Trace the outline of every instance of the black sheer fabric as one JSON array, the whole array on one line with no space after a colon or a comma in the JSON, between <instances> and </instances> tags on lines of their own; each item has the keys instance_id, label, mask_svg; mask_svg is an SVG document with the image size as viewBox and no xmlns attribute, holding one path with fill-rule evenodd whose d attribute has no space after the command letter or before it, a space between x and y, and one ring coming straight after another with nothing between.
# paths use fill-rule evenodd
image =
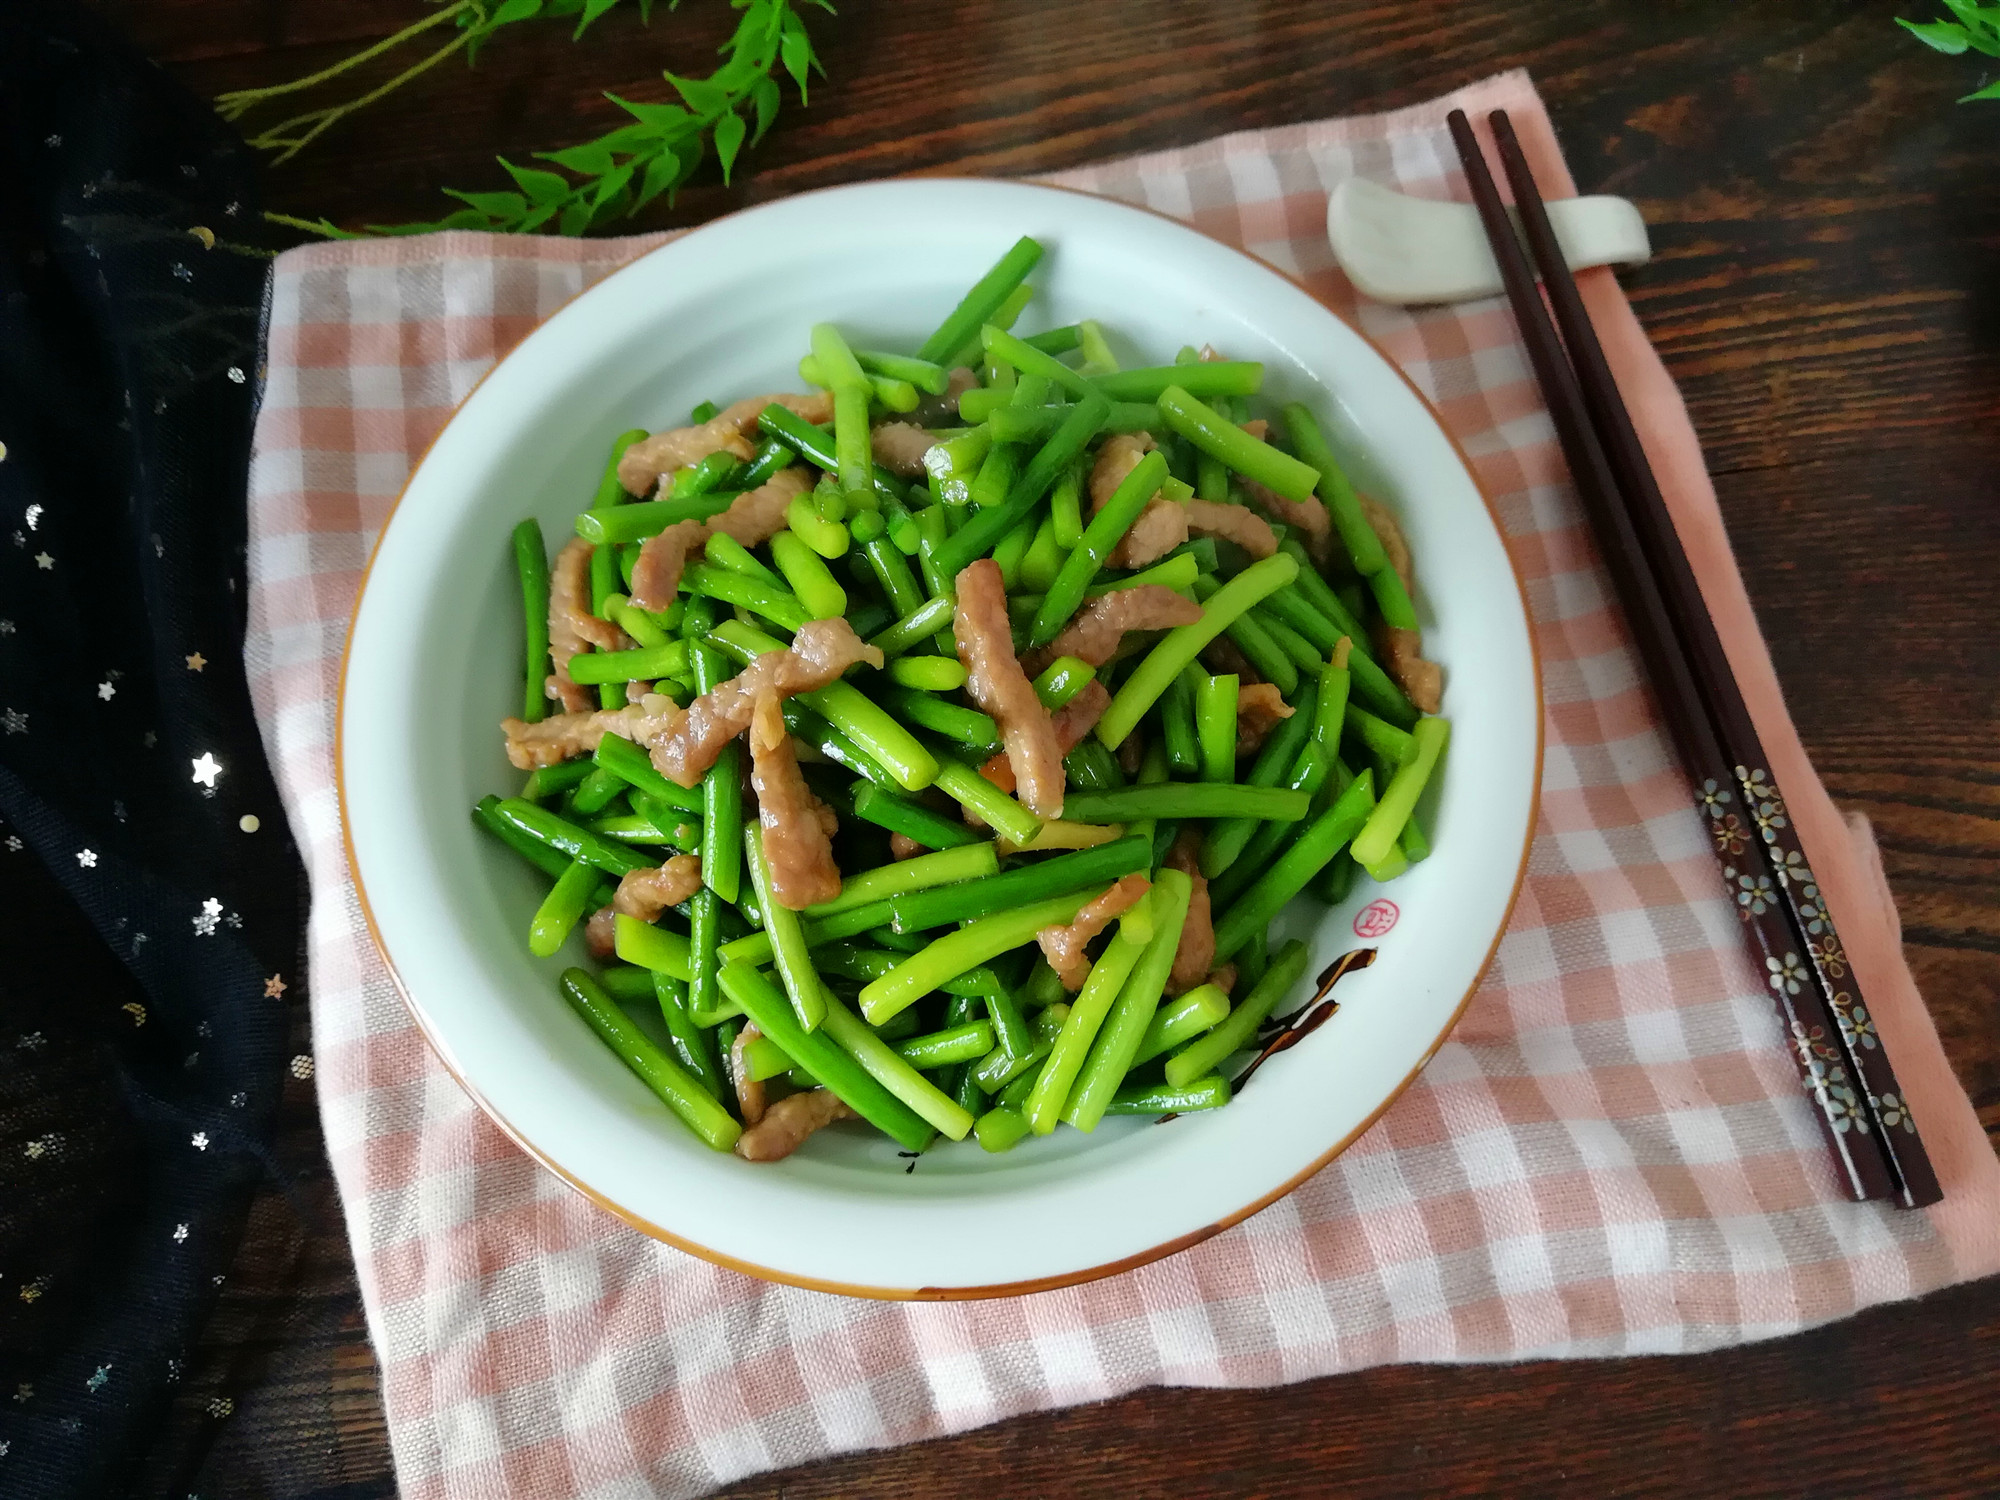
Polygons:
<instances>
[{"instance_id":1,"label":"black sheer fabric","mask_svg":"<svg viewBox=\"0 0 2000 1500\"><path fill-rule=\"evenodd\" d=\"M184 1494L230 1414L229 1398L189 1392L258 1187L296 1190L272 1150L282 1101L311 1067L298 1052L304 883L254 724L241 658L245 610L244 474L252 421L265 258L250 155L214 114L82 9L50 0L7 0L0 8L0 640L0 1496Z\"/></svg>"}]
</instances>

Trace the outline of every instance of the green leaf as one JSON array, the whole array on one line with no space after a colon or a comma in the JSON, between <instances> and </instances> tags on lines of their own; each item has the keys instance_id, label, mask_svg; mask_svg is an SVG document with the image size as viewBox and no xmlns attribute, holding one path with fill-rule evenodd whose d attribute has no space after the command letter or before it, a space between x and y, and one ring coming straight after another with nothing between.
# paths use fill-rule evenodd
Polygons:
<instances>
[{"instance_id":1,"label":"green leaf","mask_svg":"<svg viewBox=\"0 0 2000 1500\"><path fill-rule=\"evenodd\" d=\"M732 111L723 115L716 123L714 134L716 151L726 185L730 182L731 170L745 137L747 128L743 119Z\"/></svg>"},{"instance_id":2,"label":"green leaf","mask_svg":"<svg viewBox=\"0 0 2000 1500\"><path fill-rule=\"evenodd\" d=\"M608 92L607 96L649 128L664 134L682 132L693 125L694 119L685 108L675 104L634 102Z\"/></svg>"},{"instance_id":3,"label":"green leaf","mask_svg":"<svg viewBox=\"0 0 2000 1500\"><path fill-rule=\"evenodd\" d=\"M1973 93L1961 97L1957 102L1963 103L1989 99L2000 100L2000 79L1995 82Z\"/></svg>"},{"instance_id":4,"label":"green leaf","mask_svg":"<svg viewBox=\"0 0 2000 1500\"><path fill-rule=\"evenodd\" d=\"M558 151L535 153L539 159L552 161L581 176L594 177L611 170L613 161L610 149L599 139Z\"/></svg>"},{"instance_id":5,"label":"green leaf","mask_svg":"<svg viewBox=\"0 0 2000 1500\"><path fill-rule=\"evenodd\" d=\"M753 146L761 140L777 116L781 103L779 87L770 77L766 76L758 79L750 93L756 116L756 126L750 141Z\"/></svg>"},{"instance_id":6,"label":"green leaf","mask_svg":"<svg viewBox=\"0 0 2000 1500\"><path fill-rule=\"evenodd\" d=\"M682 78L668 72L663 75L672 84L691 110L703 117L713 117L726 109L729 102L725 91L708 80Z\"/></svg>"},{"instance_id":7,"label":"green leaf","mask_svg":"<svg viewBox=\"0 0 2000 1500\"><path fill-rule=\"evenodd\" d=\"M556 213L559 205L552 203L535 207L520 221L516 224L511 232L526 234L534 232L548 222Z\"/></svg>"},{"instance_id":8,"label":"green leaf","mask_svg":"<svg viewBox=\"0 0 2000 1500\"><path fill-rule=\"evenodd\" d=\"M1991 56L2000 56L2000 5L1979 3L1979 0L1942 0L1963 25L1965 39L1972 48Z\"/></svg>"},{"instance_id":9,"label":"green leaf","mask_svg":"<svg viewBox=\"0 0 2000 1500\"><path fill-rule=\"evenodd\" d=\"M446 188L443 192L469 205L491 219L510 220L519 217L526 212L527 201L521 194L506 192L468 192Z\"/></svg>"},{"instance_id":10,"label":"green leaf","mask_svg":"<svg viewBox=\"0 0 2000 1500\"><path fill-rule=\"evenodd\" d=\"M590 223L590 204L579 199L568 204L563 208L558 226L558 232L563 235L572 237L581 235Z\"/></svg>"},{"instance_id":11,"label":"green leaf","mask_svg":"<svg viewBox=\"0 0 2000 1500\"><path fill-rule=\"evenodd\" d=\"M566 179L555 173L529 168L517 167L503 158L497 158L503 167L533 203L540 205L559 201L569 193L570 186Z\"/></svg>"},{"instance_id":12,"label":"green leaf","mask_svg":"<svg viewBox=\"0 0 2000 1500\"><path fill-rule=\"evenodd\" d=\"M809 69L816 61L808 38L801 32L789 32L782 38L781 51L784 64L796 85L802 103L808 102L808 89Z\"/></svg>"},{"instance_id":13,"label":"green leaf","mask_svg":"<svg viewBox=\"0 0 2000 1500\"><path fill-rule=\"evenodd\" d=\"M534 17L542 11L545 0L505 0L481 29L489 32L502 26Z\"/></svg>"},{"instance_id":14,"label":"green leaf","mask_svg":"<svg viewBox=\"0 0 2000 1500\"><path fill-rule=\"evenodd\" d=\"M600 180L591 202L593 212L624 191L634 173L635 164L628 163L606 172Z\"/></svg>"},{"instance_id":15,"label":"green leaf","mask_svg":"<svg viewBox=\"0 0 2000 1500\"><path fill-rule=\"evenodd\" d=\"M633 206L634 211L676 186L682 178L681 162L673 150L665 149L648 161Z\"/></svg>"},{"instance_id":16,"label":"green leaf","mask_svg":"<svg viewBox=\"0 0 2000 1500\"><path fill-rule=\"evenodd\" d=\"M580 39L587 27L617 4L620 0L583 0L582 14L572 36L572 41Z\"/></svg>"},{"instance_id":17,"label":"green leaf","mask_svg":"<svg viewBox=\"0 0 2000 1500\"><path fill-rule=\"evenodd\" d=\"M1965 29L1954 23L1942 21L1919 23L1896 17L1897 23L1934 49L1947 55L1960 55L1970 46Z\"/></svg>"}]
</instances>

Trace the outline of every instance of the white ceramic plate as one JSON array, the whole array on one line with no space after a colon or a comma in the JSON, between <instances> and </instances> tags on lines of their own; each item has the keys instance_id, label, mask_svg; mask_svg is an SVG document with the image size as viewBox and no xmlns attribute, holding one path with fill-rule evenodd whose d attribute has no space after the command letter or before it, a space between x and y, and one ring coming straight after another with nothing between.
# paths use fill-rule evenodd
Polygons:
<instances>
[{"instance_id":1,"label":"white ceramic plate","mask_svg":"<svg viewBox=\"0 0 2000 1500\"><path fill-rule=\"evenodd\" d=\"M340 783L355 872L377 938L417 1019L447 1065L497 1121L546 1165L648 1233L758 1275L867 1295L986 1295L1084 1279L1171 1252L1239 1219L1294 1186L1360 1133L1420 1069L1455 1021L1499 937L1523 871L1540 770L1540 689L1521 593L1488 505L1429 406L1363 337L1282 275L1176 222L1096 198L1012 182L907 180L848 187L786 199L714 222L628 266L560 311L495 368L447 425L409 482L371 564L349 643L341 708ZM481 794L515 788L497 724L519 702L519 599L505 538L529 514L559 543L595 486L611 438L625 428L674 426L698 401L792 388L810 324L832 319L863 346L915 347L977 276L1022 232L1048 246L1024 331L1097 317L1129 358L1163 363L1187 342L1266 362L1265 402L1305 399L1325 417L1366 485L1399 508L1415 556L1428 652L1445 665L1453 741L1429 814L1435 853L1384 893L1363 882L1341 910L1293 908L1282 931L1311 936L1314 971L1352 946L1359 912L1385 893L1399 913L1373 967L1342 982L1340 1013L1224 1109L1164 1125L1112 1119L1088 1137L1067 1128L998 1157L965 1142L932 1151L911 1174L889 1141L855 1125L823 1133L784 1163L756 1166L703 1148L559 999L555 978L579 953L537 962L524 946L541 879L474 828L467 811Z\"/></svg>"}]
</instances>

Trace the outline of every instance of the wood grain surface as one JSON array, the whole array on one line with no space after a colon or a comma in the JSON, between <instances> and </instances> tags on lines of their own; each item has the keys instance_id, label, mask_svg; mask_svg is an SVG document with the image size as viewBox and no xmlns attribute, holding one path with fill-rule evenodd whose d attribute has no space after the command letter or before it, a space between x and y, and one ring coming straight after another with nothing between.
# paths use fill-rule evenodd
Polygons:
<instances>
[{"instance_id":1,"label":"wood grain surface","mask_svg":"<svg viewBox=\"0 0 2000 1500\"><path fill-rule=\"evenodd\" d=\"M1410 104L1509 66L1533 69L1582 186L1636 198L1651 226L1657 257L1626 280L1640 315L1685 393L1800 732L1837 800L1872 819L1904 920L1906 949L1954 1064L1990 1132L2000 1136L2000 277L2000 108L1951 104L1991 75L1923 50L1892 26L1893 5L1822 0L1431 0L956 0L849 0L839 22L813 21L828 75L807 111L790 108L729 190L706 178L640 227L698 222L730 207L802 189L900 172L1031 173L1259 126ZM1774 1343L1697 1357L1477 1368L1392 1368L1258 1392L1160 1391L746 1482L731 1497L1653 1494L2000 1493L1991 1393L2000 1377L2000 1284L1986 1283ZM660 68L700 72L730 21L718 0L693 0L644 29L622 6L573 48L558 27L518 28L471 69L448 65L269 175L270 207L351 224L437 216L438 187L495 187L492 157L571 143L608 127L601 90L661 99ZM232 1494L370 1496L393 1492L376 1380L330 1185L321 1169L290 1207L265 1205L235 1281L234 1313L264 1330L212 1471ZM147 48L201 92L275 82L319 67L421 14L416 0L101 0ZM309 1142L318 1123L303 1109L288 1130Z\"/></svg>"}]
</instances>

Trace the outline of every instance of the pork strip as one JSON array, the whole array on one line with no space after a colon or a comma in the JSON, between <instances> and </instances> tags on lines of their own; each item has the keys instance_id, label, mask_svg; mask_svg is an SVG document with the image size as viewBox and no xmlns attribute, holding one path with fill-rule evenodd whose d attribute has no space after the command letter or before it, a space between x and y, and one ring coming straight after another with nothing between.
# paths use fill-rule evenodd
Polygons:
<instances>
[{"instance_id":1,"label":"pork strip","mask_svg":"<svg viewBox=\"0 0 2000 1500\"><path fill-rule=\"evenodd\" d=\"M689 899L701 886L701 865L697 855L677 853L658 867L631 871L621 877L610 910L651 923L666 909Z\"/></svg>"},{"instance_id":2,"label":"pork strip","mask_svg":"<svg viewBox=\"0 0 2000 1500\"><path fill-rule=\"evenodd\" d=\"M633 568L631 598L640 608L654 612L666 611L675 596L689 554L704 547L709 533L705 522L690 519L674 523L645 541Z\"/></svg>"},{"instance_id":3,"label":"pork strip","mask_svg":"<svg viewBox=\"0 0 2000 1500\"><path fill-rule=\"evenodd\" d=\"M1059 818L1065 789L1062 759L1051 720L1014 654L1009 616L1000 569L991 558L980 558L957 575L956 651L968 674L967 691L1000 728L1003 744L1023 802L1041 818Z\"/></svg>"},{"instance_id":4,"label":"pork strip","mask_svg":"<svg viewBox=\"0 0 2000 1500\"><path fill-rule=\"evenodd\" d=\"M800 772L776 692L766 689L757 695L749 732L753 782L758 800L764 854L769 867L773 900L793 911L838 897L842 882L820 814L822 806L807 786Z\"/></svg>"},{"instance_id":5,"label":"pork strip","mask_svg":"<svg viewBox=\"0 0 2000 1500\"><path fill-rule=\"evenodd\" d=\"M871 432L871 453L874 463L903 478L921 477L925 472L924 455L936 442L932 434L916 424L905 421L891 421L876 425Z\"/></svg>"},{"instance_id":6,"label":"pork strip","mask_svg":"<svg viewBox=\"0 0 2000 1500\"><path fill-rule=\"evenodd\" d=\"M548 628L552 672L549 696L561 702L566 710L573 712L590 709L597 696L570 680L568 662L589 645L615 649L625 640L618 628L590 614L589 565L595 547L583 538L572 538L558 553L551 566Z\"/></svg>"},{"instance_id":7,"label":"pork strip","mask_svg":"<svg viewBox=\"0 0 2000 1500\"><path fill-rule=\"evenodd\" d=\"M693 788L729 741L750 727L758 695L767 690L782 698L827 686L859 661L879 666L883 659L879 650L863 642L844 619L807 621L788 650L763 653L741 672L694 700L683 712L664 699L668 709L644 740L655 768L684 788Z\"/></svg>"},{"instance_id":8,"label":"pork strip","mask_svg":"<svg viewBox=\"0 0 2000 1500\"><path fill-rule=\"evenodd\" d=\"M1277 537L1268 523L1245 506L1207 501L1196 498L1186 503L1187 528L1190 533L1227 539L1239 545L1255 560L1271 557L1278 551Z\"/></svg>"},{"instance_id":9,"label":"pork strip","mask_svg":"<svg viewBox=\"0 0 2000 1500\"><path fill-rule=\"evenodd\" d=\"M1058 749L1065 756L1084 740L1111 702L1111 695L1100 682L1093 679L1084 689L1050 717ZM990 782L1011 794L1017 788L1011 765L1004 752L992 757L980 767L980 774Z\"/></svg>"},{"instance_id":10,"label":"pork strip","mask_svg":"<svg viewBox=\"0 0 2000 1500\"><path fill-rule=\"evenodd\" d=\"M1215 947L1208 882L1199 870L1198 857L1200 835L1191 829L1179 835L1167 858L1166 864L1188 874L1192 883L1192 895L1166 987L1168 994L1180 994L1204 982L1212 966Z\"/></svg>"},{"instance_id":11,"label":"pork strip","mask_svg":"<svg viewBox=\"0 0 2000 1500\"><path fill-rule=\"evenodd\" d=\"M708 422L656 433L631 445L620 458L617 472L620 485L631 494L649 498L663 476L699 462L716 451L726 451L745 462L754 456L753 440L761 412L772 403L784 406L809 422L822 423L832 419L832 399L826 392L804 394L774 394L746 398L731 404Z\"/></svg>"},{"instance_id":12,"label":"pork strip","mask_svg":"<svg viewBox=\"0 0 2000 1500\"><path fill-rule=\"evenodd\" d=\"M1242 483L1245 495L1253 505L1300 533L1308 554L1323 567L1330 552L1333 539L1331 518L1323 502L1315 495L1303 501L1293 501L1252 480L1244 479Z\"/></svg>"},{"instance_id":13,"label":"pork strip","mask_svg":"<svg viewBox=\"0 0 2000 1500\"><path fill-rule=\"evenodd\" d=\"M1085 603L1049 645L1031 653L1022 663L1024 672L1039 673L1061 656L1074 656L1097 668L1113 660L1127 631L1165 629L1193 623L1201 617L1202 607L1165 585L1148 585L1111 591Z\"/></svg>"},{"instance_id":14,"label":"pork strip","mask_svg":"<svg viewBox=\"0 0 2000 1500\"><path fill-rule=\"evenodd\" d=\"M1278 686L1268 683L1259 683L1239 687L1237 707L1237 754L1242 755L1252 753L1259 748L1271 729L1294 713L1294 708L1285 702Z\"/></svg>"},{"instance_id":15,"label":"pork strip","mask_svg":"<svg viewBox=\"0 0 2000 1500\"><path fill-rule=\"evenodd\" d=\"M1442 672L1440 666L1422 657L1422 639L1419 631L1380 627L1375 633L1383 668L1401 686L1413 705L1425 714L1438 713L1441 704Z\"/></svg>"},{"instance_id":16,"label":"pork strip","mask_svg":"<svg viewBox=\"0 0 2000 1500\"><path fill-rule=\"evenodd\" d=\"M677 590L689 556L698 553L712 535L724 532L748 548L764 542L786 526L789 503L811 486L807 470L794 465L776 473L764 485L738 495L724 511L705 521L683 520L646 540L633 569L632 598L641 608L655 612L667 610Z\"/></svg>"},{"instance_id":17,"label":"pork strip","mask_svg":"<svg viewBox=\"0 0 2000 1500\"><path fill-rule=\"evenodd\" d=\"M855 1112L830 1091L822 1088L789 1096L769 1107L757 1124L745 1130L735 1143L735 1153L746 1160L760 1162L779 1160L790 1154L815 1131L837 1121L856 1117Z\"/></svg>"},{"instance_id":18,"label":"pork strip","mask_svg":"<svg viewBox=\"0 0 2000 1500\"><path fill-rule=\"evenodd\" d=\"M612 906L605 906L592 913L585 925L585 932L587 947L592 956L601 961L609 961L615 957L615 912Z\"/></svg>"},{"instance_id":19,"label":"pork strip","mask_svg":"<svg viewBox=\"0 0 2000 1500\"><path fill-rule=\"evenodd\" d=\"M1135 872L1126 875L1082 908L1069 924L1044 926L1035 937L1051 967L1068 990L1073 993L1081 989L1092 967L1085 952L1088 943L1107 927L1110 922L1142 899L1151 887L1147 875Z\"/></svg>"},{"instance_id":20,"label":"pork strip","mask_svg":"<svg viewBox=\"0 0 2000 1500\"><path fill-rule=\"evenodd\" d=\"M558 714L532 724L512 716L502 721L508 759L517 769L528 770L553 766L595 750L605 733L614 733L642 745L680 712L663 694L622 708Z\"/></svg>"},{"instance_id":21,"label":"pork strip","mask_svg":"<svg viewBox=\"0 0 2000 1500\"><path fill-rule=\"evenodd\" d=\"M1391 564L1406 590L1413 588L1412 559L1408 543L1394 515L1383 503L1370 496L1361 493L1358 497L1364 517L1381 542Z\"/></svg>"},{"instance_id":22,"label":"pork strip","mask_svg":"<svg viewBox=\"0 0 2000 1500\"><path fill-rule=\"evenodd\" d=\"M764 1082L750 1078L746 1057L748 1047L763 1036L754 1024L746 1022L733 1041L729 1062L729 1071L737 1097L740 1116L746 1127L755 1127L765 1116L766 1104Z\"/></svg>"}]
</instances>

